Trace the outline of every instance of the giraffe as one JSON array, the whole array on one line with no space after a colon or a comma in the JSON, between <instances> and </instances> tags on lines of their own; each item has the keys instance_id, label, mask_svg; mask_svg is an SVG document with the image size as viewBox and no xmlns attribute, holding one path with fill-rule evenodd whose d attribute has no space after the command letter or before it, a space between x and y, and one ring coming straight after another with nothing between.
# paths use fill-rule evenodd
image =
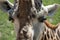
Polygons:
<instances>
[{"instance_id":1,"label":"giraffe","mask_svg":"<svg viewBox=\"0 0 60 40\"><path fill-rule=\"evenodd\" d=\"M16 36L18 38L16 40L38 40L39 37L40 31L42 32L43 30L41 30L41 26L42 28L45 28L45 27L42 27L42 25L44 25L43 22L41 23L41 22L39 22L40 21L40 18L38 22L38 17L40 17L41 15L44 15L44 13L48 13L48 11L50 11L50 10L47 11L45 11L47 9L43 10L44 9L44 7L41 9L41 11L40 11L40 8L41 8L40 6L42 5L39 4L40 2L39 3L36 3L37 5L34 5L36 1L38 2L39 0L38 1L37 0L15 0L14 8L12 9L11 7L13 14L12 14L13 22L15 24ZM50 24L47 23L45 20L44 23L47 25L47 27L52 28L52 29L56 29L57 26L50 26ZM38 29L36 29L35 25L36 26L35 23L40 25L39 26L37 26ZM49 8L49 7L46 8L50 9L51 8L51 10L53 9L51 7ZM10 13L11 12L10 10L8 11ZM52 6L55 7L55 5ZM36 31L38 32L36 33ZM35 37L35 38L32 38ZM42 35L44 35L42 34ZM35 2L34 2L35 1ZM39 4L39 5L38 4ZM33 6L34 5L34 6ZM37 35L38 34L38 35Z\"/></svg>"},{"instance_id":2,"label":"giraffe","mask_svg":"<svg viewBox=\"0 0 60 40\"><path fill-rule=\"evenodd\" d=\"M45 25L37 20L38 17L36 13L37 18L36 17L33 17L34 15L32 16L32 19L30 19L30 17L29 18L27 14L25 14L26 10L25 8L26 8L27 6L24 6L25 3L23 4L23 2L30 2L28 4L32 2L30 0L25 0L26 1L20 0L19 2L20 2L20 6L17 8L20 9L20 12L19 13L20 13L20 16L24 17L22 16L23 14L21 14L22 10L24 10L25 9L25 11L23 11L24 15L27 15L26 17L28 17L29 21L28 25L30 25L30 26L27 27L25 25L26 29L25 30L28 29L31 26L32 28L31 30L32 30L31 32L29 32L27 31L27 33L26 33L25 36L26 34L29 34L27 37L30 35L29 33L33 34L34 33L34 38L30 38L30 37L33 37L33 35L29 37L30 39L28 39L28 40L38 40L39 37L39 32L40 32L40 30L41 30L41 32L43 31L41 30L42 25ZM38 28L38 30L36 29L36 27L35 27L35 23L38 23L40 27L37 27ZM36 11L33 5L32 12L34 13L34 11ZM50 28L55 29L56 28L55 26L52 26L52 27L50 26ZM20 40L19 36L20 34L18 36L17 40ZM32 5L30 4L30 6L29 6L31 10ZM18 20L19 23L19 20L22 22L22 20L20 19ZM45 10L43 10L43 13L45 13ZM55 7L55 5L52 6ZM30 25L30 22L31 22L31 25ZM47 22L44 23L47 24ZM18 25L21 25L22 23ZM23 30L24 28L20 30ZM32 15L30 14L29 16ZM32 3L34 5L34 3ZM19 18L19 15L18 18ZM23 21L26 22L26 21ZM26 7L24 8L24 7ZM29 10L31 12L30 10ZM15 21L15 22L17 22ZM32 32L32 31L34 31ZM22 3L22 4L21 4ZM29 8L28 8L29 9ZM52 8L51 9L52 9ZM19 11L19 10L18 10ZM18 13L18 12L17 12ZM29 12L28 12L29 13ZM42 12L41 12L42 13ZM39 15L40 16L40 15ZM21 17L20 17L21 18ZM16 19L16 18L15 18ZM37 22L36 22L37 21ZM20 26L21 27L21 26ZM49 27L49 26L48 26ZM23 33L23 32L22 32ZM37 34L38 34L38 35ZM21 39L22 40L22 39ZM26 39L27 40L27 39Z\"/></svg>"}]
</instances>

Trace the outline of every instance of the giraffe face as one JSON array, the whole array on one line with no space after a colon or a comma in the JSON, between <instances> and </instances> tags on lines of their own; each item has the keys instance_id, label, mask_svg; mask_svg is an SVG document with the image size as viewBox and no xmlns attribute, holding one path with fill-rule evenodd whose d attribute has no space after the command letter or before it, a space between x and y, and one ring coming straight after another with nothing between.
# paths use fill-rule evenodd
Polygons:
<instances>
[{"instance_id":1,"label":"giraffe face","mask_svg":"<svg viewBox=\"0 0 60 40\"><path fill-rule=\"evenodd\" d=\"M23 34L24 37L29 38L32 36L32 38L31 39L33 39L33 36L34 36L34 31L35 29L33 29L33 25L31 24L32 23L32 19L33 19L32 12L31 13L32 3L31 3L31 0L19 0L19 6L18 6L18 9L15 14L17 15L14 17L15 30L16 30L16 34L18 34L18 37L19 35L22 36L22 35L20 35L20 34ZM38 35L39 35L39 32L38 32ZM38 31L39 29L37 30ZM28 24L28 25L27 24ZM25 28L26 27L26 28ZM28 31L27 30L28 30ZM19 33L19 34L18 33ZM38 37L38 36L37 37Z\"/></svg>"}]
</instances>

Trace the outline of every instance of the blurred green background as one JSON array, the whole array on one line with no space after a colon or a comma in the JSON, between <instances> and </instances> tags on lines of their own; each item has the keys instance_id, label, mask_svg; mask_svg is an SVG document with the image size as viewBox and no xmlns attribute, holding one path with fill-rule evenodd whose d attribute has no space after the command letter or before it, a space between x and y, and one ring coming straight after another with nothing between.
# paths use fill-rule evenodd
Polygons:
<instances>
[{"instance_id":1,"label":"blurred green background","mask_svg":"<svg viewBox=\"0 0 60 40\"><path fill-rule=\"evenodd\" d=\"M15 36L14 27L13 23L8 20L8 16L7 13L4 12L0 10L0 40L15 40ZM57 9L59 10L57 10L55 15L51 17L54 21L50 22L53 24L56 24L60 22L60 8ZM43 4L46 5L52 4L55 3L59 3L60 5L60 0L43 0ZM10 0L12 2L15 0ZM50 19L50 17L47 18Z\"/></svg>"}]
</instances>

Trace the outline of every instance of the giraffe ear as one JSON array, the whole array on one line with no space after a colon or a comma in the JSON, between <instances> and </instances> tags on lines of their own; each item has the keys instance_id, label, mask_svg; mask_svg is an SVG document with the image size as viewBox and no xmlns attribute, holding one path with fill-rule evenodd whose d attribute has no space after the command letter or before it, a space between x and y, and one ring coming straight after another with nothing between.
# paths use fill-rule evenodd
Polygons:
<instances>
[{"instance_id":1,"label":"giraffe ear","mask_svg":"<svg viewBox=\"0 0 60 40\"><path fill-rule=\"evenodd\" d=\"M0 9L5 12L8 12L14 5L10 2L7 0L0 0Z\"/></svg>"},{"instance_id":2,"label":"giraffe ear","mask_svg":"<svg viewBox=\"0 0 60 40\"><path fill-rule=\"evenodd\" d=\"M48 16L53 16L57 10L60 6L60 4L55 4L46 6L48 9Z\"/></svg>"},{"instance_id":3,"label":"giraffe ear","mask_svg":"<svg viewBox=\"0 0 60 40\"><path fill-rule=\"evenodd\" d=\"M54 15L56 10L52 10L48 12L48 16L53 16Z\"/></svg>"},{"instance_id":4,"label":"giraffe ear","mask_svg":"<svg viewBox=\"0 0 60 40\"><path fill-rule=\"evenodd\" d=\"M8 13L9 17L9 19L10 21L14 19L12 18L13 10L14 5L8 0L0 0L0 9L3 11Z\"/></svg>"}]
</instances>

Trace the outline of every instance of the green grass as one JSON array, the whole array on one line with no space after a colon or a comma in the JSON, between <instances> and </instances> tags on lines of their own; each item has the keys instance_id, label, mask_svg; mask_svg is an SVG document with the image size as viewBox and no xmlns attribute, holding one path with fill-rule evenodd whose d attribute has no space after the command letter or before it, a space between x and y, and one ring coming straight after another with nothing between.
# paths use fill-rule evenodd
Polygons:
<instances>
[{"instance_id":1,"label":"green grass","mask_svg":"<svg viewBox=\"0 0 60 40\"><path fill-rule=\"evenodd\" d=\"M14 27L13 23L8 20L8 16L7 13L3 12L0 10L0 40L15 40L15 36ZM56 24L60 22L60 8L59 8L54 16L52 16L52 17L54 21L51 23ZM60 0L43 0L44 5L47 5L55 3L59 3L60 5ZM13 0L9 0L12 2L13 2Z\"/></svg>"}]
</instances>

